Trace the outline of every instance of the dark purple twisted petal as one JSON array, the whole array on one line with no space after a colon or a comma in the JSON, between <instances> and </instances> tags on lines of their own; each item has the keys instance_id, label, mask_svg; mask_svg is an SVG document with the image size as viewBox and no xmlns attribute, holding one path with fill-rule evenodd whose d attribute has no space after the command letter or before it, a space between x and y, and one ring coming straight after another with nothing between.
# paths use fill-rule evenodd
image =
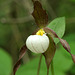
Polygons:
<instances>
[{"instance_id":1,"label":"dark purple twisted petal","mask_svg":"<svg viewBox=\"0 0 75 75\"><path fill-rule=\"evenodd\" d=\"M57 33L55 32L51 29L47 27L43 28L43 30L47 33L48 33L53 37L57 38L61 41L60 42L67 52L69 52L72 57L73 62L75 63L75 55L71 54L71 50L69 45L66 40L64 40L57 36L59 35L55 34Z\"/></svg>"},{"instance_id":2,"label":"dark purple twisted petal","mask_svg":"<svg viewBox=\"0 0 75 75\"><path fill-rule=\"evenodd\" d=\"M25 44L21 49L20 51L20 55L18 60L14 66L13 70L13 74L15 75L15 74L17 70L20 66L22 57L23 57L27 49L26 45Z\"/></svg>"}]
</instances>

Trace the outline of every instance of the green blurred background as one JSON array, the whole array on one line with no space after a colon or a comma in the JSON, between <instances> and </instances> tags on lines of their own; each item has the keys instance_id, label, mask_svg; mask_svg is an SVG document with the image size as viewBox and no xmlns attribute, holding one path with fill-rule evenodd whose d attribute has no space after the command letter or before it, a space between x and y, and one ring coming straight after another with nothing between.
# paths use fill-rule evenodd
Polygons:
<instances>
[{"instance_id":1,"label":"green blurred background","mask_svg":"<svg viewBox=\"0 0 75 75\"><path fill-rule=\"evenodd\" d=\"M20 48L25 44L26 39L29 35L33 33L37 27L31 14L33 10L33 5L31 0L0 0L0 75L11 75L13 66L16 62L18 60L19 52ZM73 54L75 54L75 0L40 0L40 1L42 4L44 9L46 9L49 18L49 22L58 17L62 17L65 16L66 18L66 29L65 34L63 38L70 44L71 48L72 55ZM57 50L53 60L54 60L54 67L55 75L75 75L75 66L71 58L71 57L64 49L60 44L61 43L58 43L57 48ZM17 71L16 75L37 75L37 71L39 59L40 53L39 55L35 54L34 54L28 50L22 60L22 64L18 71ZM43 56L41 68L40 75L46 75L46 71L47 71L44 57ZM51 71L50 74L51 75Z\"/></svg>"}]
</instances>

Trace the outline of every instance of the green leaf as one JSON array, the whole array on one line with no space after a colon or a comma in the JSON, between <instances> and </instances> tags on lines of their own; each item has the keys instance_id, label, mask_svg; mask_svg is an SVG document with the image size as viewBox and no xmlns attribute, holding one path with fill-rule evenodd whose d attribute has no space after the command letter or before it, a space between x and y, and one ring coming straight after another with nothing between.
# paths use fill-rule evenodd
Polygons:
<instances>
[{"instance_id":1,"label":"green leaf","mask_svg":"<svg viewBox=\"0 0 75 75\"><path fill-rule=\"evenodd\" d=\"M65 17L61 17L59 18L54 19L51 23L49 23L47 27L48 27L55 31L57 35L58 35L61 39L65 32ZM59 41L58 39L54 38L55 43L57 44Z\"/></svg>"},{"instance_id":2,"label":"green leaf","mask_svg":"<svg viewBox=\"0 0 75 75\"><path fill-rule=\"evenodd\" d=\"M0 75L10 75L12 71L12 62L11 57L7 54L9 53L6 53L1 47L0 49Z\"/></svg>"},{"instance_id":3,"label":"green leaf","mask_svg":"<svg viewBox=\"0 0 75 75\"><path fill-rule=\"evenodd\" d=\"M67 55L65 56L62 51L64 50L60 48L60 49L56 51L56 53L54 57L54 65L55 71L60 72L58 71L64 72L68 71L71 67L73 63L73 61L72 61L70 57L70 60L68 56L69 56L71 55ZM65 53L65 50L64 51Z\"/></svg>"}]
</instances>

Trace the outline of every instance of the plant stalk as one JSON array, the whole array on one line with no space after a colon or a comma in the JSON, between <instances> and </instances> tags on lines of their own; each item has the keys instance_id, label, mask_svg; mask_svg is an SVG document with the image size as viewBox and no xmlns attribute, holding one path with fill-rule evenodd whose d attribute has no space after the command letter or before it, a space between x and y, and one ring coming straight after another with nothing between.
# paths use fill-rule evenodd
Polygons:
<instances>
[{"instance_id":1,"label":"plant stalk","mask_svg":"<svg viewBox=\"0 0 75 75\"><path fill-rule=\"evenodd\" d=\"M51 66L51 74L54 75L54 70L53 61L52 59Z\"/></svg>"},{"instance_id":2,"label":"plant stalk","mask_svg":"<svg viewBox=\"0 0 75 75\"><path fill-rule=\"evenodd\" d=\"M39 65L38 66L37 75L39 75L41 63L42 57L42 53L40 56Z\"/></svg>"},{"instance_id":3,"label":"plant stalk","mask_svg":"<svg viewBox=\"0 0 75 75\"><path fill-rule=\"evenodd\" d=\"M47 67L47 75L49 75L49 67Z\"/></svg>"}]
</instances>

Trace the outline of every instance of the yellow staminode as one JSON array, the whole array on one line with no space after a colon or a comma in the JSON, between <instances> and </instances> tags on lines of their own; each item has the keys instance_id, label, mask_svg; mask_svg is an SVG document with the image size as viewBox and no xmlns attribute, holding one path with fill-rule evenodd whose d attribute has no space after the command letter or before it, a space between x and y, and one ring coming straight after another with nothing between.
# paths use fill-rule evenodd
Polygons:
<instances>
[{"instance_id":1,"label":"yellow staminode","mask_svg":"<svg viewBox=\"0 0 75 75\"><path fill-rule=\"evenodd\" d=\"M41 37L44 33L45 35L45 31L42 29L41 29L35 34L37 35L41 35Z\"/></svg>"}]
</instances>

